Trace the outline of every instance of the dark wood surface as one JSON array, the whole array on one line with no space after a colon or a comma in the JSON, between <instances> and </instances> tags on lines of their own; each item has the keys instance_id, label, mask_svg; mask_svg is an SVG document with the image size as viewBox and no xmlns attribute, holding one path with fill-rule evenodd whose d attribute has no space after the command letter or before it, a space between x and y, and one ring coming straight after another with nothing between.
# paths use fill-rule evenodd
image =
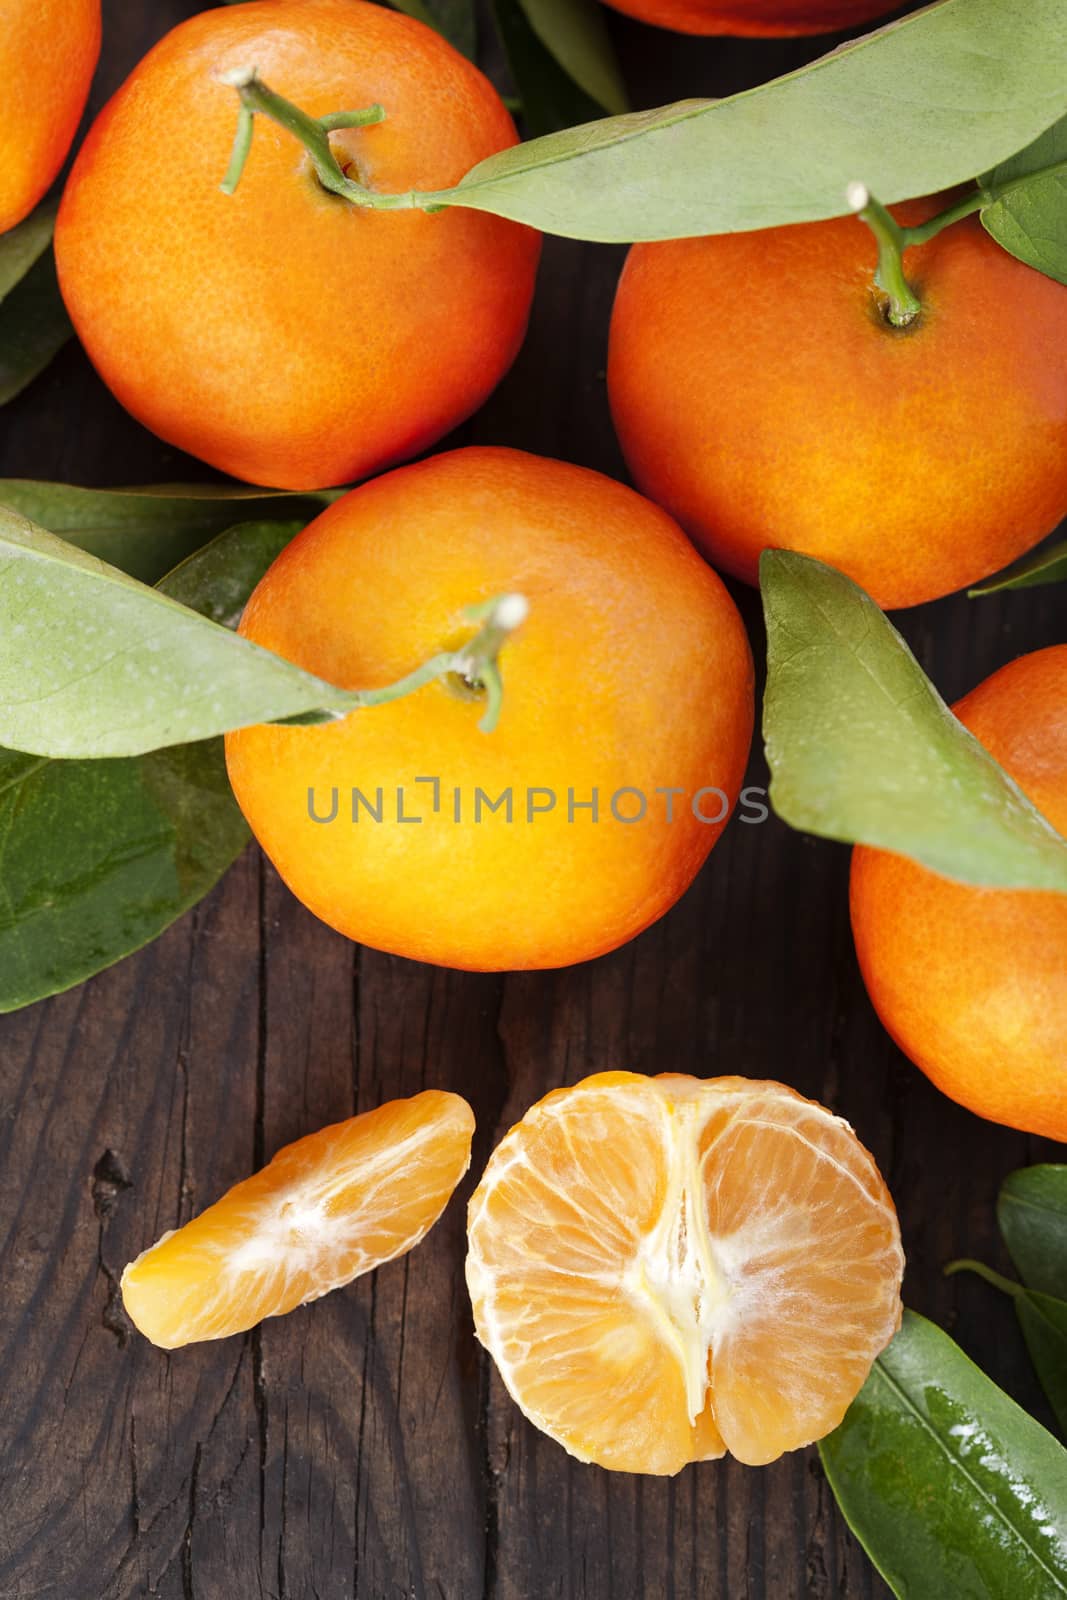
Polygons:
<instances>
[{"instance_id":1,"label":"dark wood surface","mask_svg":"<svg viewBox=\"0 0 1067 1600\"><path fill-rule=\"evenodd\" d=\"M875 1154L897 1200L906 1243L908 1303L946 1324L976 1359L1044 1417L1008 1304L976 1281L943 1279L942 1263L961 1252L999 1261L992 1206L1000 1178L1053 1148L975 1119L942 1097L892 1047L866 1001L846 918L847 851L791 833L776 821L730 828L691 892L659 925L613 956L561 973L487 977L430 969L354 947L313 920L250 849L214 893L153 946L72 993L0 1020L0 1597L4 1600L260 1600L637 1600L875 1600L888 1594L839 1517L812 1449L758 1471L727 1462L689 1468L673 1482L620 1476L575 1463L521 1418L475 1343L463 1278L463 1203L499 1135L549 1088L607 1067L776 1076L846 1115ZM125 1320L117 1284L124 1263L165 1229L179 1225L290 1138L425 1085L451 1088L469 1097L479 1118L472 1175L419 1252L245 1337L165 1355L146 1344ZM549 240L529 339L514 371L462 438L517 445L622 474L603 391L606 327L621 251ZM73 347L0 420L0 474L111 484L208 475L131 423ZM955 697L1016 653L1063 639L1062 593L1052 589L974 604L960 596L898 619L938 684ZM613 22L638 104L728 90L775 74L825 45L688 41ZM99 104L158 35L198 7L189 0L105 0L106 47L93 104ZM738 592L759 655L763 645L755 596ZM758 751L749 781L765 781Z\"/></svg>"}]
</instances>

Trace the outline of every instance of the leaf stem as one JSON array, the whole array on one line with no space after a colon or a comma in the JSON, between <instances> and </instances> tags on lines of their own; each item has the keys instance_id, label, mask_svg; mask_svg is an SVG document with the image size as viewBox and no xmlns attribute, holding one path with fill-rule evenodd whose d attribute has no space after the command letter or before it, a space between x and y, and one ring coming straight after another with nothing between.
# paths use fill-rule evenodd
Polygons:
<instances>
[{"instance_id":1,"label":"leaf stem","mask_svg":"<svg viewBox=\"0 0 1067 1600\"><path fill-rule=\"evenodd\" d=\"M874 281L888 298L887 316L890 323L897 328L906 327L917 318L921 310L921 304L908 283L903 270L903 251L907 244L906 232L895 220L885 207L873 197L863 183L855 182L848 185L847 196L849 206L872 231L878 246L878 262Z\"/></svg>"},{"instance_id":2,"label":"leaf stem","mask_svg":"<svg viewBox=\"0 0 1067 1600\"><path fill-rule=\"evenodd\" d=\"M950 1276L962 1271L974 1273L1002 1292L1016 1299L1026 1294L1025 1286L1000 1274L985 1264L969 1258L961 1258L948 1263L944 1269L945 1276Z\"/></svg>"},{"instance_id":3,"label":"leaf stem","mask_svg":"<svg viewBox=\"0 0 1067 1600\"><path fill-rule=\"evenodd\" d=\"M924 223L899 229L904 248L924 243L937 235L945 228L990 204L990 195L977 188L952 205Z\"/></svg>"}]
</instances>

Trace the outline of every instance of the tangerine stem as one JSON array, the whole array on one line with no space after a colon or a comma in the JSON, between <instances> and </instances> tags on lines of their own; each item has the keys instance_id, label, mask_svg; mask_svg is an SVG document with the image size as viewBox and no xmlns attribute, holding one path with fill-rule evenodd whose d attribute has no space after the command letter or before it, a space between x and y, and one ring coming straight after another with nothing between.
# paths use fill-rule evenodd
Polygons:
<instances>
[{"instance_id":1,"label":"tangerine stem","mask_svg":"<svg viewBox=\"0 0 1067 1600\"><path fill-rule=\"evenodd\" d=\"M846 192L849 206L872 231L878 246L878 261L874 282L886 295L888 300L887 317L893 327L902 328L913 322L920 313L921 304L908 283L904 273L902 255L908 243L906 231L895 220L884 206L874 198L862 182L850 183Z\"/></svg>"},{"instance_id":2,"label":"tangerine stem","mask_svg":"<svg viewBox=\"0 0 1067 1600\"><path fill-rule=\"evenodd\" d=\"M378 208L414 207L414 197L404 195L378 195L345 175L329 143L329 133L338 129L373 125L384 120L386 113L380 103L350 111L342 111L317 119L268 88L252 67L221 75L221 80L236 89L240 98L238 125L231 159L221 186L224 193L232 196L240 180L251 146L255 113L266 115L291 134L305 147L320 184L327 190L357 205Z\"/></svg>"},{"instance_id":3,"label":"tangerine stem","mask_svg":"<svg viewBox=\"0 0 1067 1600\"><path fill-rule=\"evenodd\" d=\"M947 1277L961 1271L967 1271L977 1275L1001 1291L1017 1299L1026 1293L1024 1285L1006 1277L981 1262L967 1258L962 1258L948 1263L943 1270Z\"/></svg>"},{"instance_id":4,"label":"tangerine stem","mask_svg":"<svg viewBox=\"0 0 1067 1600\"><path fill-rule=\"evenodd\" d=\"M354 710L384 704L412 693L438 678L459 675L472 688L485 691L486 709L479 723L482 732L493 732L498 722L503 700L503 684L498 662L499 652L528 616L528 602L521 594L506 594L466 610L468 620L482 624L473 638L457 650L439 653L396 682L379 688L353 691L346 698L347 709Z\"/></svg>"}]
</instances>

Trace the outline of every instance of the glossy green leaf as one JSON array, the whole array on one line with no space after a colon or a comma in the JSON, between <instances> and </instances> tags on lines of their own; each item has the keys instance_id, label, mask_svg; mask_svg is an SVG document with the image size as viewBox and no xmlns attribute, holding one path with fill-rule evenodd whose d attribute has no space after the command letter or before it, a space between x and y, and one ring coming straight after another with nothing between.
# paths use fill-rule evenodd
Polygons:
<instances>
[{"instance_id":1,"label":"glossy green leaf","mask_svg":"<svg viewBox=\"0 0 1067 1600\"><path fill-rule=\"evenodd\" d=\"M598 107L568 74L535 32L521 0L492 0L493 15L522 106L522 114L527 132L535 137L598 116Z\"/></svg>"},{"instance_id":2,"label":"glossy green leaf","mask_svg":"<svg viewBox=\"0 0 1067 1600\"><path fill-rule=\"evenodd\" d=\"M74 332L59 293L51 244L57 206L51 203L43 206L21 224L0 237L0 406L15 397L43 370Z\"/></svg>"},{"instance_id":3,"label":"glossy green leaf","mask_svg":"<svg viewBox=\"0 0 1067 1600\"><path fill-rule=\"evenodd\" d=\"M1061 1432L1067 1433L1067 1302L1054 1296L1029 1289L1022 1284L1005 1277L980 1261L965 1259L950 1263L945 1270L950 1274L962 1271L973 1273L1013 1300L1017 1317L1036 1373L1056 1416Z\"/></svg>"},{"instance_id":4,"label":"glossy green leaf","mask_svg":"<svg viewBox=\"0 0 1067 1600\"><path fill-rule=\"evenodd\" d=\"M390 0L397 9L435 29L469 59L474 60L476 52L476 16L473 0Z\"/></svg>"},{"instance_id":5,"label":"glossy green leaf","mask_svg":"<svg viewBox=\"0 0 1067 1600\"><path fill-rule=\"evenodd\" d=\"M197 741L242 725L300 717L343 714L352 709L353 697L141 583L10 512L0 510L0 743L8 748L59 758L92 758L137 755L169 745Z\"/></svg>"},{"instance_id":6,"label":"glossy green leaf","mask_svg":"<svg viewBox=\"0 0 1067 1600\"><path fill-rule=\"evenodd\" d=\"M231 485L163 485L124 489L98 489L21 479L0 480L0 508L5 506L32 522L145 583L154 583L192 552L236 522L276 518L309 520L343 492L294 493Z\"/></svg>"},{"instance_id":7,"label":"glossy green leaf","mask_svg":"<svg viewBox=\"0 0 1067 1600\"><path fill-rule=\"evenodd\" d=\"M73 986L150 941L208 892L250 838L227 782L221 740L215 739L128 759L62 762L0 749L0 1011L9 1011ZM294 522L244 525L223 534L164 580L161 587L173 598L231 625L266 567L303 524Z\"/></svg>"},{"instance_id":8,"label":"glossy green leaf","mask_svg":"<svg viewBox=\"0 0 1067 1600\"><path fill-rule=\"evenodd\" d=\"M951 878L982 885L1067 891L1067 844L943 702L903 640L865 591L837 570L796 552L766 551L761 558L760 578L768 636L768 678L762 718L774 809L791 826L826 837L872 845L906 855Z\"/></svg>"},{"instance_id":9,"label":"glossy green leaf","mask_svg":"<svg viewBox=\"0 0 1067 1600\"><path fill-rule=\"evenodd\" d=\"M998 1223L1016 1267L1027 1287L1067 1300L1067 1164L1038 1164L1015 1171L1006 1178L1000 1189L997 1206Z\"/></svg>"},{"instance_id":10,"label":"glossy green leaf","mask_svg":"<svg viewBox=\"0 0 1067 1600\"><path fill-rule=\"evenodd\" d=\"M905 1312L902 1330L878 1360L840 1427L818 1446L828 1479L849 1525L900 1600L1050 1600L1067 1595L1067 1453L1053 1437L984 1375L943 1331L914 1313Z\"/></svg>"},{"instance_id":11,"label":"glossy green leaf","mask_svg":"<svg viewBox=\"0 0 1067 1600\"><path fill-rule=\"evenodd\" d=\"M975 598L1005 591L1030 588L1058 582L1067 581L1067 543L1060 543L1032 555L1005 572L968 591L970 597Z\"/></svg>"},{"instance_id":12,"label":"glossy green leaf","mask_svg":"<svg viewBox=\"0 0 1067 1600\"><path fill-rule=\"evenodd\" d=\"M1067 1437L1067 1301L1035 1291L1027 1290L1015 1297L1015 1308L1033 1365L1055 1415L1061 1432Z\"/></svg>"},{"instance_id":13,"label":"glossy green leaf","mask_svg":"<svg viewBox=\"0 0 1067 1600\"><path fill-rule=\"evenodd\" d=\"M981 221L993 237L1012 255L1067 285L1067 116L1046 131L1028 147L987 174L982 181L984 187L998 192L999 198L981 210Z\"/></svg>"},{"instance_id":14,"label":"glossy green leaf","mask_svg":"<svg viewBox=\"0 0 1067 1600\"><path fill-rule=\"evenodd\" d=\"M1067 7L1059 0L942 0L787 76L718 102L688 101L568 130L493 155L434 200L495 212L552 233L603 241L669 238L761 228L843 214L847 183L860 179L885 203L951 187L1001 163L1067 113Z\"/></svg>"},{"instance_id":15,"label":"glossy green leaf","mask_svg":"<svg viewBox=\"0 0 1067 1600\"><path fill-rule=\"evenodd\" d=\"M569 77L593 103L614 114L625 114L628 109L627 97L607 25L603 0L520 0L535 36Z\"/></svg>"}]
</instances>

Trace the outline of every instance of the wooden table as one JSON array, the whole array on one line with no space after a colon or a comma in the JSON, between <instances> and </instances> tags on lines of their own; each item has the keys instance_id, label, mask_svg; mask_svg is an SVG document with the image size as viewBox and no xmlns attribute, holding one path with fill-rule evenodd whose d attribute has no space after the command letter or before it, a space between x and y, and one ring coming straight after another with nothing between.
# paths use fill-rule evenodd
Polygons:
<instances>
[{"instance_id":1,"label":"wooden table","mask_svg":"<svg viewBox=\"0 0 1067 1600\"><path fill-rule=\"evenodd\" d=\"M463 1202L499 1135L548 1089L609 1067L778 1077L844 1113L875 1154L898 1203L908 1255L907 1301L941 1322L1023 1402L1046 1418L1007 1302L973 1279L944 1280L942 1263L961 1252L1000 1262L992 1206L1002 1176L1054 1148L976 1119L943 1098L891 1045L865 999L846 916L847 850L793 834L773 818L761 827L733 824L683 903L617 955L564 972L493 977L434 970L353 946L314 921L251 848L217 890L153 946L71 993L0 1020L0 1236L3 1240L0 1437L0 1597L4 1600L259 1600L548 1600L869 1600L888 1595L838 1514L812 1449L757 1471L727 1461L689 1469L672 1481L620 1476L578 1464L523 1420L475 1344L463 1275ZM132 1332L117 1287L124 1262L292 1139L329 1121L431 1085L466 1094L479 1117L472 1177L419 1252L246 1337L163 1355ZM513 372L460 439L515 445L622 474L604 392L605 334L621 250L548 240L531 334ZM0 418L0 473L104 485L208 475L126 418L74 346ZM961 596L898 618L935 682L955 697L1015 654L1064 639L1062 589L973 603ZM637 103L741 88L817 54L824 44L695 43L621 22L615 28ZM106 47L94 102L99 103L159 35L198 8L193 0L105 0ZM737 592L760 653L757 597ZM748 781L766 782L758 749Z\"/></svg>"}]
</instances>

